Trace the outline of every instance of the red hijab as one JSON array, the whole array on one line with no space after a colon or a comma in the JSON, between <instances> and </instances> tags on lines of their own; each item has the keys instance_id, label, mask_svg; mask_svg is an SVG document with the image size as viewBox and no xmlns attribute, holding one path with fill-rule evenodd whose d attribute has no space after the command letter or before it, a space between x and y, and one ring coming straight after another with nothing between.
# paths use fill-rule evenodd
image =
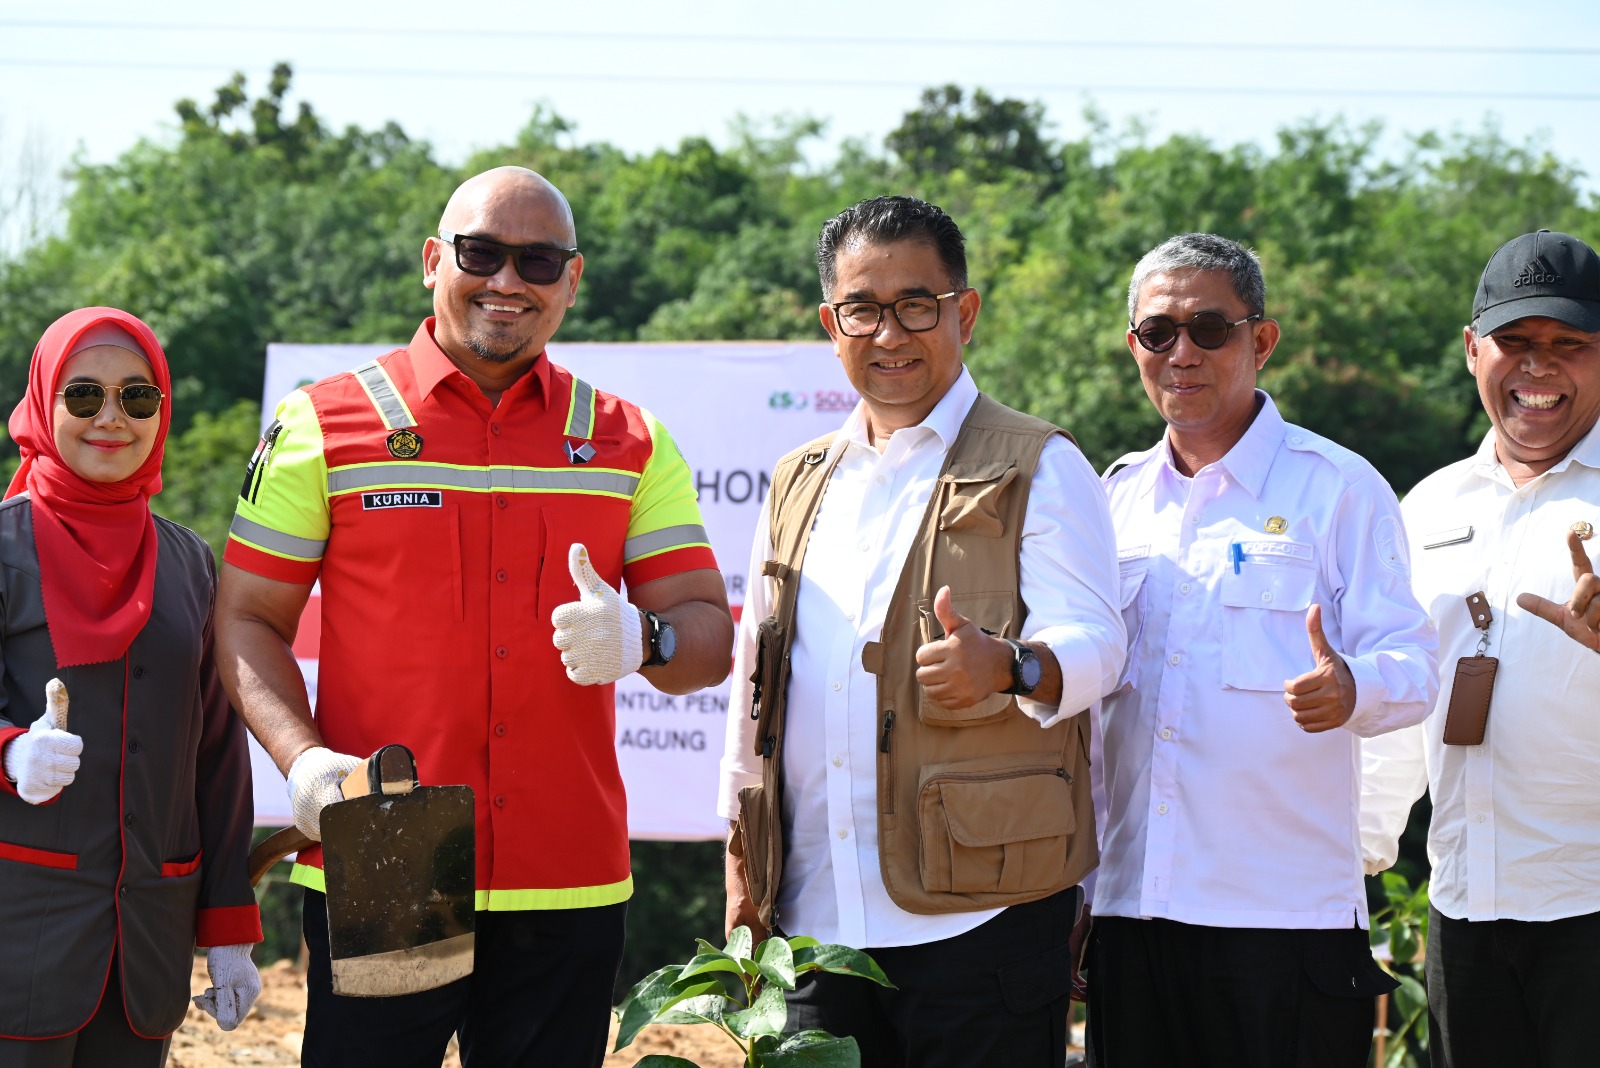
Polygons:
<instances>
[{"instance_id":1,"label":"red hijab","mask_svg":"<svg viewBox=\"0 0 1600 1068\"><path fill-rule=\"evenodd\" d=\"M8 429L21 450L22 462L4 497L29 493L47 625L58 667L98 663L122 658L151 614L159 540L147 500L161 489L160 467L171 418L171 382L165 355L151 329L137 317L115 308L91 307L70 312L48 327L33 353L26 394L11 416ZM138 342L152 369L152 379L164 394L157 433L149 456L133 475L117 483L98 483L83 478L66 465L55 444L53 425L55 398L65 362L89 330L108 324L124 329Z\"/></svg>"}]
</instances>

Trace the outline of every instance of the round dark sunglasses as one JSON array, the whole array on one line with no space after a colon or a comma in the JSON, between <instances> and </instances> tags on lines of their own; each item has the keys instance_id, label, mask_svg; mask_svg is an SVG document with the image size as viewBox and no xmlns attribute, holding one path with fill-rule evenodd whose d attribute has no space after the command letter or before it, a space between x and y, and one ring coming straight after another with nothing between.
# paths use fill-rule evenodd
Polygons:
<instances>
[{"instance_id":1,"label":"round dark sunglasses","mask_svg":"<svg viewBox=\"0 0 1600 1068\"><path fill-rule=\"evenodd\" d=\"M122 410L128 418L136 420L150 419L159 413L163 397L161 389L153 384L139 383L110 388L109 392L117 393ZM82 419L92 419L99 415L104 405L108 388L98 383L76 382L67 385L56 395L63 398L64 407L69 415Z\"/></svg>"},{"instance_id":2,"label":"round dark sunglasses","mask_svg":"<svg viewBox=\"0 0 1600 1068\"><path fill-rule=\"evenodd\" d=\"M512 258L517 274L528 284L545 285L556 282L562 275L568 262L579 254L577 249L546 245L508 245L490 239L440 230L440 239L454 247L456 264L462 271L477 276L487 277L497 274L508 257Z\"/></svg>"},{"instance_id":3,"label":"round dark sunglasses","mask_svg":"<svg viewBox=\"0 0 1600 1068\"><path fill-rule=\"evenodd\" d=\"M1149 316L1136 326L1130 322L1130 328L1147 351L1159 353L1169 350L1175 343L1180 329L1187 329L1191 340L1202 349L1215 350L1226 344L1234 327L1264 318L1258 313L1234 322L1227 320L1221 313L1206 311L1197 314L1188 322L1176 322L1166 315Z\"/></svg>"}]
</instances>

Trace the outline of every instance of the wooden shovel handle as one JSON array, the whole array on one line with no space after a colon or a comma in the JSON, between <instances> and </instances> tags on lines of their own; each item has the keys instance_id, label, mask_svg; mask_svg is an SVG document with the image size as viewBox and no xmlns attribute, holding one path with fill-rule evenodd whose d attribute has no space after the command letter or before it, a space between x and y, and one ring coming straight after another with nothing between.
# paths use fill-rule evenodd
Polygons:
<instances>
[{"instance_id":1,"label":"wooden shovel handle","mask_svg":"<svg viewBox=\"0 0 1600 1068\"><path fill-rule=\"evenodd\" d=\"M248 870L251 886L257 885L268 870L290 854L299 852L315 844L311 839L296 827L291 825L274 833L253 849L248 857Z\"/></svg>"}]
</instances>

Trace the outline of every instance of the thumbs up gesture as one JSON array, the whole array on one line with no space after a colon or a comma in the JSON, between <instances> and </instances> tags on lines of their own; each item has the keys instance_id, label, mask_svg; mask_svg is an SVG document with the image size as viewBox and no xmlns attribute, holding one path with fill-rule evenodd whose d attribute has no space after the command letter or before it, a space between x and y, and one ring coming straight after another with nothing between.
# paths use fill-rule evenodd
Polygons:
<instances>
[{"instance_id":1,"label":"thumbs up gesture","mask_svg":"<svg viewBox=\"0 0 1600 1068\"><path fill-rule=\"evenodd\" d=\"M1313 670L1284 683L1284 700L1293 712L1296 721L1305 732L1314 733L1330 730L1344 725L1353 714L1356 700L1356 686L1345 660L1333 649L1322 630L1321 605L1311 604L1306 617L1306 628L1315 664Z\"/></svg>"},{"instance_id":2,"label":"thumbs up gesture","mask_svg":"<svg viewBox=\"0 0 1600 1068\"><path fill-rule=\"evenodd\" d=\"M637 609L597 574L583 543L574 543L569 550L569 570L579 593L579 600L558 606L552 614L553 644L562 651L561 659L570 680L581 685L601 685L613 682L637 670L644 661L643 620Z\"/></svg>"},{"instance_id":3,"label":"thumbs up gesture","mask_svg":"<svg viewBox=\"0 0 1600 1068\"><path fill-rule=\"evenodd\" d=\"M1600 596L1600 580L1595 576L1591 562L1577 533L1569 531L1567 543L1571 557L1575 587L1571 599L1565 604L1558 604L1536 594L1525 592L1517 595L1517 605L1559 628L1576 642L1591 649L1600 648Z\"/></svg>"},{"instance_id":4,"label":"thumbs up gesture","mask_svg":"<svg viewBox=\"0 0 1600 1068\"><path fill-rule=\"evenodd\" d=\"M16 792L27 804L40 805L52 799L73 782L79 766L83 742L82 738L67 731L68 696L65 686L56 678L46 684L46 709L25 733L14 737L4 747L3 767L6 777L16 784Z\"/></svg>"},{"instance_id":5,"label":"thumbs up gesture","mask_svg":"<svg viewBox=\"0 0 1600 1068\"><path fill-rule=\"evenodd\" d=\"M962 709L975 705L1012 684L1010 669L1012 655L1010 647L1003 641L985 633L969 619L953 609L950 587L944 586L937 591L933 603L934 613L945 634L944 638L924 644L916 651L917 680L928 698L948 709Z\"/></svg>"}]
</instances>

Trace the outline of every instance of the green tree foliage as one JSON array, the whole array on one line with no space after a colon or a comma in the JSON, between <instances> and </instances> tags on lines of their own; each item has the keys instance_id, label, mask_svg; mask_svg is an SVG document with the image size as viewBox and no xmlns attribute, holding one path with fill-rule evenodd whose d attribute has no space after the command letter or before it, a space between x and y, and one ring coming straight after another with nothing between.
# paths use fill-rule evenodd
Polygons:
<instances>
[{"instance_id":1,"label":"green tree foliage","mask_svg":"<svg viewBox=\"0 0 1600 1068\"><path fill-rule=\"evenodd\" d=\"M1081 139L1054 138L1042 105L949 86L930 88L881 145L850 141L825 165L807 160L822 125L802 116L736 124L726 148L699 137L640 155L579 138L570 123L545 108L458 168L444 165L397 127L330 129L307 102L290 103L291 72L281 65L255 99L241 75L219 88L209 103L178 102L174 131L141 141L108 165L73 164L60 231L0 262L0 396L20 397L33 344L52 319L78 305L116 304L150 321L173 359L177 413L159 508L220 545L255 432L266 343L404 341L431 307L418 270L421 246L458 181L491 165L524 164L547 174L571 199L587 272L561 335L566 340L820 338L813 242L824 219L861 198L888 192L917 194L950 210L968 237L972 279L985 303L968 362L983 389L1071 429L1096 466L1153 443L1162 431L1125 346L1127 281L1139 256L1174 233L1209 229L1259 250L1283 340L1262 378L1288 417L1364 453L1402 493L1427 472L1468 454L1485 426L1460 349L1477 275L1495 246L1541 226L1600 240L1600 208L1576 171L1537 142L1512 143L1495 128L1413 137L1399 154L1379 155L1379 128L1309 120L1283 129L1272 146L1222 145L1192 134L1155 139L1137 125L1117 131L1093 112ZM685 935L720 935L718 846L650 843L638 849L627 976L667 956ZM0 445L0 473L16 460L10 444Z\"/></svg>"}]
</instances>

